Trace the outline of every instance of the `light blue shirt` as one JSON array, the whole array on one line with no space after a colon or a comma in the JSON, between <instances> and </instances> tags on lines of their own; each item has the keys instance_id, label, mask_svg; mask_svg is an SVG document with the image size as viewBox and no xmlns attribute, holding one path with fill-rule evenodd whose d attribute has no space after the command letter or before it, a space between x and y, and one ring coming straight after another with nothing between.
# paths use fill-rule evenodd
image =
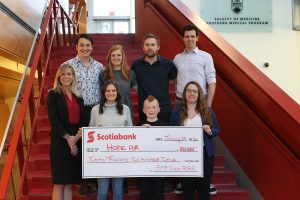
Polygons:
<instances>
[{"instance_id":1,"label":"light blue shirt","mask_svg":"<svg viewBox=\"0 0 300 200\"><path fill-rule=\"evenodd\" d=\"M216 83L216 73L213 62L212 56L208 53L200 50L196 47L193 51L189 52L184 51L176 55L173 61L177 68L178 72L177 76L176 95L177 97L182 98L183 89L187 83L191 81L195 81L200 84L205 96L207 93L206 88L206 84Z\"/></svg>"}]
</instances>

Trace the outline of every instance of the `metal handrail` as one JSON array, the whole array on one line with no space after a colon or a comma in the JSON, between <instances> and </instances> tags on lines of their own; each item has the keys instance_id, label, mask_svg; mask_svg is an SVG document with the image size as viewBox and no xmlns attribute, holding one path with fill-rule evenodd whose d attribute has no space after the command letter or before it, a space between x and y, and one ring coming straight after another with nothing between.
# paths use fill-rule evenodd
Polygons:
<instances>
[{"instance_id":1,"label":"metal handrail","mask_svg":"<svg viewBox=\"0 0 300 200\"><path fill-rule=\"evenodd\" d=\"M35 34L31 48L29 54L21 80L16 94L16 97L13 104L10 114L5 131L3 137L2 142L0 146L0 156L1 156L8 133L10 126L11 125L13 116L16 110L16 107L18 100L19 99L22 87L25 80L26 74L27 69L28 71L29 66L37 40L39 35L39 31L37 30L36 29ZM44 13L47 8L47 4L48 0L47 1L44 7L43 12ZM40 23L39 29L42 23L43 18L41 18Z\"/></svg>"},{"instance_id":2,"label":"metal handrail","mask_svg":"<svg viewBox=\"0 0 300 200\"><path fill-rule=\"evenodd\" d=\"M32 105L33 99L32 90L36 72L38 69L39 75L39 79L42 78L39 82L40 86L39 101L37 107L31 106L31 111L34 111L33 119L31 122L31 133L28 148L28 152L30 152L30 147L33 140L33 136L35 132L35 127L37 116L37 112L42 96L42 90L50 54L51 49L55 35L60 35L59 31L56 27L58 26L56 22L61 13L60 20L68 19L68 35L71 36L70 23L73 28L73 37L76 33L77 25L72 22L57 0L50 0L45 3L44 15L41 20L41 24L39 30L36 35L30 51L30 55L27 61L25 70L23 74L22 80L18 90L17 97L19 97L26 76L26 72L31 62L31 69L29 77L27 80L24 93L12 137L9 145L9 149L2 175L0 182L0 199L5 199L7 190L9 183L9 179L11 175L13 164L17 150L18 150L18 155L21 155L19 166L21 173L21 186L19 192L19 197L23 190L23 182L25 185L25 194L27 194L26 175L25 171L29 154L27 152L26 159L24 159L23 150L19 146L21 143L21 131L23 124L28 103ZM47 47L47 51L45 54L45 66L42 73L40 63L42 54L42 50L45 43ZM18 98L16 98L14 104L14 110L11 114L8 125L5 138L2 143L5 143L9 127L10 127ZM66 37L65 31L63 31L63 41L62 45L67 45L65 41ZM60 46L60 37L56 37L57 45ZM47 31L50 36L50 42L48 45L48 40ZM69 44L71 44L71 37L69 37ZM43 73L44 77L40 77ZM66 27L62 26L64 30ZM62 21L61 24L65 24Z\"/></svg>"}]
</instances>

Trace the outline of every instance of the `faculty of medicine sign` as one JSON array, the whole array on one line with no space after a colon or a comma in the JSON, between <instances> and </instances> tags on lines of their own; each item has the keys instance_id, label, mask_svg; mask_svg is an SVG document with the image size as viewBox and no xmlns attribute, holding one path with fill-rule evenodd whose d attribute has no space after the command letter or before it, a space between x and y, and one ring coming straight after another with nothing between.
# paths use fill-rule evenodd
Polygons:
<instances>
[{"instance_id":1,"label":"faculty of medicine sign","mask_svg":"<svg viewBox=\"0 0 300 200\"><path fill-rule=\"evenodd\" d=\"M268 32L272 31L272 0L212 0L200 0L200 17L207 23L215 29L220 32Z\"/></svg>"}]
</instances>

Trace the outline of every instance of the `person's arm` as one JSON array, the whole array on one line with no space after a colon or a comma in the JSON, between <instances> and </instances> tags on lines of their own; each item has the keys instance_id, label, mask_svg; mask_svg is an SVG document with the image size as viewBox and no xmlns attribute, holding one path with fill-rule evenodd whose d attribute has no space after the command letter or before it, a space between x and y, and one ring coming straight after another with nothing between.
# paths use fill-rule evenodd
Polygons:
<instances>
[{"instance_id":1,"label":"person's arm","mask_svg":"<svg viewBox=\"0 0 300 200\"><path fill-rule=\"evenodd\" d=\"M65 138L66 139L68 139L70 135L69 135L67 131L64 127L59 116L57 106L58 106L57 99L59 94L58 94L53 91L49 91L48 97L47 100L47 105L48 115L52 130L52 133Z\"/></svg>"},{"instance_id":2,"label":"person's arm","mask_svg":"<svg viewBox=\"0 0 300 200\"><path fill-rule=\"evenodd\" d=\"M95 117L97 116L95 116L97 112L93 111L95 110L95 107L93 107L90 113L90 119L89 126L91 127L96 126ZM98 111L99 113L99 110Z\"/></svg>"},{"instance_id":3,"label":"person's arm","mask_svg":"<svg viewBox=\"0 0 300 200\"><path fill-rule=\"evenodd\" d=\"M215 92L216 87L216 83L210 83L209 85L208 83L207 98L207 107L210 108L212 107L212 104Z\"/></svg>"},{"instance_id":4,"label":"person's arm","mask_svg":"<svg viewBox=\"0 0 300 200\"><path fill-rule=\"evenodd\" d=\"M211 118L213 122L213 126L214 126L211 131L212 133L212 135L210 136L214 137L218 136L220 134L220 130L219 125L215 114L211 109Z\"/></svg>"},{"instance_id":5,"label":"person's arm","mask_svg":"<svg viewBox=\"0 0 300 200\"><path fill-rule=\"evenodd\" d=\"M127 107L125 107L123 104L124 108L126 108L126 113L127 117L126 116L127 120L127 124L128 122L127 126L132 126L133 125L132 121L131 114L129 107L125 106Z\"/></svg>"},{"instance_id":6,"label":"person's arm","mask_svg":"<svg viewBox=\"0 0 300 200\"><path fill-rule=\"evenodd\" d=\"M134 71L132 70L130 70L130 87L133 88L137 93L138 89L138 88L136 76Z\"/></svg>"}]
</instances>

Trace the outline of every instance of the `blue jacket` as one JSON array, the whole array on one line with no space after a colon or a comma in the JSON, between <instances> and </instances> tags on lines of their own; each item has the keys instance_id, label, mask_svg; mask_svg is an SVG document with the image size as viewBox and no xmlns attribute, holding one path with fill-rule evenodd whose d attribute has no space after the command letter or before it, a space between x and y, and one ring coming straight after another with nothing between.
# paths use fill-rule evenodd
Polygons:
<instances>
[{"instance_id":1,"label":"blue jacket","mask_svg":"<svg viewBox=\"0 0 300 200\"><path fill-rule=\"evenodd\" d=\"M218 136L220 133L220 129L214 112L212 110L211 112L211 116L213 123L214 126L212 130L212 135L210 136L204 132L203 133L203 137L204 145L207 155L210 157L214 155L215 149L212 139L214 137ZM179 126L180 114L180 108L176 106L172 112L170 119L170 126Z\"/></svg>"}]
</instances>

